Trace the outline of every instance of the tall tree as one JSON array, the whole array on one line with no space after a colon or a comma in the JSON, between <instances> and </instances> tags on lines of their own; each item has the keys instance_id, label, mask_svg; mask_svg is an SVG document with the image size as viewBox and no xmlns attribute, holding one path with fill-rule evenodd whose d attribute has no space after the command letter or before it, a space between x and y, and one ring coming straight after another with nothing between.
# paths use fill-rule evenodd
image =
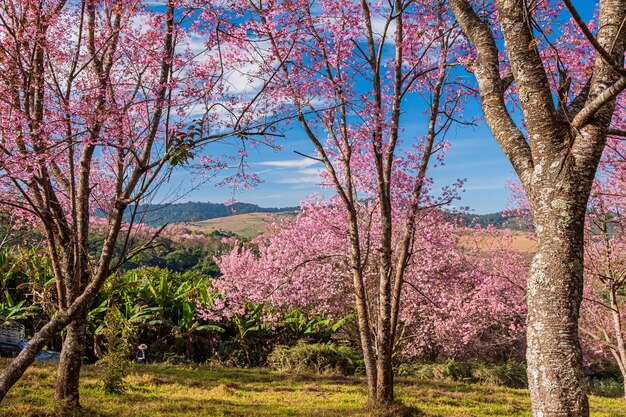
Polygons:
<instances>
[{"instance_id":1,"label":"tall tree","mask_svg":"<svg viewBox=\"0 0 626 417\"><path fill-rule=\"evenodd\" d=\"M533 260L527 286L528 317L527 346L528 376L533 416L588 416L589 410L583 373L578 323L583 290L583 250L585 217L589 195L611 125L617 98L626 86L624 64L626 0L600 0L592 4L600 8L592 26L587 26L569 0L538 2L523 0L496 0L484 2L471 2L467 0L449 0L457 21L472 44L476 59L470 67L477 81L486 122L516 171L528 198L538 239L538 250ZM524 127L517 126L511 115L504 97L510 93L521 109ZM566 12L572 15L572 24L563 24L562 38L554 39L560 29L557 23ZM574 60L575 56L585 56L586 51L593 51L589 64ZM563 4L568 12L558 10ZM504 39L504 49L497 40Z\"/></svg>"},{"instance_id":2,"label":"tall tree","mask_svg":"<svg viewBox=\"0 0 626 417\"><path fill-rule=\"evenodd\" d=\"M463 230L441 210L422 210L417 216L413 239L416 254L411 257L404 275L405 289L402 293L394 354L405 360L485 359L518 357L522 353L525 312L525 288L517 282L526 271L526 259L509 248L511 237L492 229ZM242 306L264 304L271 320L295 309L311 315L320 315L338 319L354 313L353 285L351 281L350 250L347 216L341 202L336 197L330 201L307 200L294 219L287 219L275 224L249 246L238 244L230 251L217 259L222 275L214 284L220 295L215 304L202 311L203 318L220 320L238 314ZM359 213L359 233L369 238L362 241L361 253L370 253L364 259L364 276L369 298L376 295L378 276L377 258L373 255L380 243L378 206L374 200L361 202ZM406 198L396 198L393 202L394 222L401 223L406 217ZM402 235L396 232L393 237L394 247L400 243ZM355 330L349 325L351 339L358 340ZM401 252L394 250L394 262ZM395 183L393 187L412 185Z\"/></svg>"},{"instance_id":3,"label":"tall tree","mask_svg":"<svg viewBox=\"0 0 626 417\"><path fill-rule=\"evenodd\" d=\"M237 135L239 140L250 133L264 137L263 129L248 129L249 123L255 123L254 108L248 98L229 97L225 84L225 57L215 50L215 37L209 38L199 50L192 49L193 42L180 23L188 14L177 11L173 0L158 9L150 9L140 0L107 1L85 0L64 1L25 0L0 2L0 144L0 204L15 210L44 231L56 280L58 315L41 329L18 356L0 375L0 400L16 381L50 337L69 324L58 369L55 396L61 412L71 412L79 406L78 386L85 339L86 315L104 281L128 259L149 246L158 232L138 245L133 245L132 235L137 229L140 203L151 196L174 168L187 162L206 145L216 140ZM222 169L226 164L206 156L200 160L201 169ZM94 225L102 236L96 256L93 251ZM128 210L130 222L122 222Z\"/></svg>"},{"instance_id":4,"label":"tall tree","mask_svg":"<svg viewBox=\"0 0 626 417\"><path fill-rule=\"evenodd\" d=\"M626 279L626 234L626 219L624 215L626 211L625 166L625 145L622 138L610 136L598 172L595 184L592 190L587 218L585 241L585 289L581 317L581 330L585 344L595 351L603 353L614 360L622 375L623 380L626 381L626 301L625 297ZM617 112L619 123L624 124L623 114L624 109L620 108ZM624 385L624 398L626 398L626 385Z\"/></svg>"},{"instance_id":5,"label":"tall tree","mask_svg":"<svg viewBox=\"0 0 626 417\"><path fill-rule=\"evenodd\" d=\"M451 30L450 19L443 2L397 0L382 4L365 0L342 2L332 0L262 1L235 1L227 3L232 18L231 25L241 33L233 40L259 69L256 73L263 79L271 78L266 92L283 104L283 111L294 116L317 152L310 157L323 163L327 175L326 181L338 195L340 203L347 216L350 251L350 266L370 400L374 405L394 401L392 358L405 271L414 251L413 240L417 214L426 205L423 192L427 183L426 175L431 157L440 146L439 140L451 124L463 101L463 96L456 91L448 65L454 58L451 49L459 33ZM428 101L427 129L422 142L413 153L413 165L398 168L404 108L409 99L420 95ZM379 213L377 233L381 236L375 255L377 274L375 295L367 291L364 266L368 254L362 252L364 237L359 228L360 201L363 197L375 199ZM411 183L405 219L395 224L392 213L393 184L397 180ZM369 172L371 181L365 189L359 182L356 172ZM403 237L395 248L391 237L396 233ZM242 25L241 16L247 17Z\"/></svg>"}]
</instances>

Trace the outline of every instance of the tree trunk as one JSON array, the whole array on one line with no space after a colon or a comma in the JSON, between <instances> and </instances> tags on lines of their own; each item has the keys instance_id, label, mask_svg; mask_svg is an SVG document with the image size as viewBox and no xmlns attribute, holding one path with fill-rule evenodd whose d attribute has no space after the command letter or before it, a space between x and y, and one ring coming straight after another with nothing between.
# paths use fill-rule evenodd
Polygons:
<instances>
[{"instance_id":1,"label":"tree trunk","mask_svg":"<svg viewBox=\"0 0 626 417\"><path fill-rule=\"evenodd\" d=\"M583 257L586 198L583 187L571 186L572 181L546 182L533 193L533 213L539 246L531 266L527 295L528 307L527 351L528 377L533 417L584 417L589 415L589 411L585 380L582 369L582 355L578 334L578 318L583 289Z\"/></svg>"},{"instance_id":2,"label":"tree trunk","mask_svg":"<svg viewBox=\"0 0 626 417\"><path fill-rule=\"evenodd\" d=\"M391 404L394 400L393 379L392 356L392 350L393 346L391 322L391 284L392 272L391 261L392 255L390 206L388 215L383 222L383 241L385 244L381 248L382 257L379 273L378 323L376 340L377 344L377 352L376 365L377 369L376 394L376 399L378 404Z\"/></svg>"},{"instance_id":3,"label":"tree trunk","mask_svg":"<svg viewBox=\"0 0 626 417\"><path fill-rule=\"evenodd\" d=\"M79 307L86 303L90 303L94 299L97 294L94 289L81 297L69 307L61 312L38 331L28 343L26 347L4 368L0 374L0 402L2 401L12 386L16 383L31 364L35 361L36 357L49 340L71 322Z\"/></svg>"},{"instance_id":4,"label":"tree trunk","mask_svg":"<svg viewBox=\"0 0 626 417\"><path fill-rule=\"evenodd\" d=\"M87 319L86 314L87 309L84 309L68 327L61 354L61 358L57 369L55 399L57 405L57 409L61 415L70 415L80 408L79 391L79 387L80 373L83 360L86 336Z\"/></svg>"},{"instance_id":5,"label":"tree trunk","mask_svg":"<svg viewBox=\"0 0 626 417\"><path fill-rule=\"evenodd\" d=\"M622 332L623 332L620 306L617 300L618 300L617 288L613 280L610 295L611 308L614 328L617 351L613 353L617 361L622 376L624 389L624 394L623 398L626 399L626 349Z\"/></svg>"},{"instance_id":6,"label":"tree trunk","mask_svg":"<svg viewBox=\"0 0 626 417\"><path fill-rule=\"evenodd\" d=\"M365 371L368 385L368 397L370 402L375 402L376 394L376 358L372 333L370 326L370 318L366 288L363 273L358 221L355 208L347 206L348 208L349 232L351 248L350 253L350 260L353 283L355 294L358 327L364 362ZM351 183L351 179L346 182Z\"/></svg>"}]
</instances>

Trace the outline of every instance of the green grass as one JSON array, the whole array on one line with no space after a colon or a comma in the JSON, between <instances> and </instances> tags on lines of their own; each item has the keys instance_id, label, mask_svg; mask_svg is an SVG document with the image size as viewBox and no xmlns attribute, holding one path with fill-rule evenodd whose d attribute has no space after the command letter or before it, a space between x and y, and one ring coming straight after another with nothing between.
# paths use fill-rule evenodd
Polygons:
<instances>
[{"instance_id":1,"label":"green grass","mask_svg":"<svg viewBox=\"0 0 626 417\"><path fill-rule=\"evenodd\" d=\"M247 417L304 416L368 416L372 414L365 407L365 389L362 378L308 375L284 374L265 370L213 369L202 367L136 365L126 380L128 388L126 393L121 395L107 395L102 391L98 366L84 366L81 397L84 409L81 415L92 417L111 416L132 417L235 416ZM529 416L527 391L452 382L420 381L408 377L397 379L396 396L413 411L412 415L425 417L522 416ZM25 376L11 391L0 407L0 415L8 417L50 416L53 410L54 364L38 364L29 370ZM591 397L592 417L626 417L626 404L620 399Z\"/></svg>"}]
</instances>

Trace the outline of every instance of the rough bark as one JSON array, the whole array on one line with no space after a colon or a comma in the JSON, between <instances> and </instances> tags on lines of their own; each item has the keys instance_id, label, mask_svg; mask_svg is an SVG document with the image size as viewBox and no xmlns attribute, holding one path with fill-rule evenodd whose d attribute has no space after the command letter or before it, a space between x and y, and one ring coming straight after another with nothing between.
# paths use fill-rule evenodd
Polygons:
<instances>
[{"instance_id":1,"label":"rough bark","mask_svg":"<svg viewBox=\"0 0 626 417\"><path fill-rule=\"evenodd\" d=\"M540 246L532 264L528 284L527 354L529 386L533 417L583 417L589 415L578 332L578 319L583 287L583 244L586 207L592 182L606 142L606 136L615 108L615 97L623 91L626 83L619 74L623 70L625 35L619 29L626 16L626 2L622 0L600 0L599 29L594 47L601 48L594 64L592 80L571 103L558 103L564 111L557 110L535 39L527 2L523 0L495 0L506 51L526 127L527 136L515 125L505 104L504 92L508 85L500 76L500 52L489 23L481 19L467 0L451 0L451 6L461 28L476 49L477 59L472 69L478 82L482 107L489 127L515 169L528 196Z\"/></svg>"},{"instance_id":2,"label":"rough bark","mask_svg":"<svg viewBox=\"0 0 626 417\"><path fill-rule=\"evenodd\" d=\"M361 254L359 233L356 212L350 211L350 217L351 263L352 276L355 293L358 326L368 386L368 398L372 401L376 398L377 386L377 377L376 358L373 338L370 329L370 323L369 312L367 304L367 297L362 268L361 267Z\"/></svg>"},{"instance_id":3,"label":"rough bark","mask_svg":"<svg viewBox=\"0 0 626 417\"><path fill-rule=\"evenodd\" d=\"M583 285L583 256L585 211L588 191L572 185L568 175L563 175L564 179L559 181L558 166L553 168L555 182L541 179L542 187L536 187L533 202L533 216L538 239L538 250L531 265L527 294L528 308L527 346L528 378L533 416L586 416L589 412L585 380L582 369L582 356L578 332L578 321Z\"/></svg>"},{"instance_id":4,"label":"rough bark","mask_svg":"<svg viewBox=\"0 0 626 417\"><path fill-rule=\"evenodd\" d=\"M67 333L64 341L59 364L57 368L57 373L55 387L55 399L57 410L61 415L72 414L75 410L80 409L79 381L85 346L87 320L86 319L86 308L78 313L76 317L67 328Z\"/></svg>"}]
</instances>

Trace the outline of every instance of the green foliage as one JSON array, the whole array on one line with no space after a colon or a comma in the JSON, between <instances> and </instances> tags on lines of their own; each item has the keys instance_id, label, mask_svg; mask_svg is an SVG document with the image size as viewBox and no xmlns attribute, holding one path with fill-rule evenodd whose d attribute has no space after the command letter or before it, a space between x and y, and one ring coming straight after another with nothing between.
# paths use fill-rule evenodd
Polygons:
<instances>
[{"instance_id":1,"label":"green foliage","mask_svg":"<svg viewBox=\"0 0 626 417\"><path fill-rule=\"evenodd\" d=\"M0 320L6 321L11 320L18 320L25 323L37 314L40 309L40 305L54 300L41 300L37 303L27 298L29 290L36 290L38 294L45 295L49 287L55 283L49 258L42 256L35 248L17 247L0 250Z\"/></svg>"},{"instance_id":2,"label":"green foliage","mask_svg":"<svg viewBox=\"0 0 626 417\"><path fill-rule=\"evenodd\" d=\"M105 319L105 326L103 330L107 352L101 362L103 369L102 379L104 391L110 394L120 394L125 392L124 378L128 373L130 363L129 359L131 344L129 339L132 333L132 328L124 317L116 307L110 307Z\"/></svg>"},{"instance_id":3,"label":"green foliage","mask_svg":"<svg viewBox=\"0 0 626 417\"><path fill-rule=\"evenodd\" d=\"M503 386L511 388L527 388L527 382L526 364L522 362L505 362L491 364L481 363L477 363L472 372L472 376L475 382L495 386Z\"/></svg>"},{"instance_id":4,"label":"green foliage","mask_svg":"<svg viewBox=\"0 0 626 417\"><path fill-rule=\"evenodd\" d=\"M125 279L125 288L118 292L123 299L127 316L131 322L153 326L165 326L176 335L183 335L193 331L205 329L195 320L195 309L198 302L205 303L209 301L211 296L208 284L203 277L192 274L180 274L157 268L141 268L141 269L127 273ZM216 326L211 330L217 330Z\"/></svg>"},{"instance_id":5,"label":"green foliage","mask_svg":"<svg viewBox=\"0 0 626 417\"><path fill-rule=\"evenodd\" d=\"M620 380L611 378L605 379L597 379L593 378L595 379L590 379L588 384L589 388L589 393L593 395L611 398L620 398L624 396L624 388L623 384Z\"/></svg>"},{"instance_id":6,"label":"green foliage","mask_svg":"<svg viewBox=\"0 0 626 417\"><path fill-rule=\"evenodd\" d=\"M220 343L218 354L219 360L229 365L253 367L263 364L273 345L269 339L279 336L273 332L276 324L264 321L264 304L253 305L249 303L242 314L238 314L233 316L230 324L233 337L227 338Z\"/></svg>"},{"instance_id":7,"label":"green foliage","mask_svg":"<svg viewBox=\"0 0 626 417\"><path fill-rule=\"evenodd\" d=\"M396 371L398 375L411 375L423 380L458 381L483 384L493 386L503 386L511 388L525 388L527 385L526 364L522 362L489 363L477 362L459 362L450 360L442 363L422 364L410 364L404 363L399 365Z\"/></svg>"},{"instance_id":8,"label":"green foliage","mask_svg":"<svg viewBox=\"0 0 626 417\"><path fill-rule=\"evenodd\" d=\"M285 316L281 321L294 335L297 338L311 338L315 340L328 340L349 322L354 320L354 315L351 314L347 316L335 321L331 319L320 316L315 316L311 319L301 311L295 310Z\"/></svg>"},{"instance_id":9,"label":"green foliage","mask_svg":"<svg viewBox=\"0 0 626 417\"><path fill-rule=\"evenodd\" d=\"M322 343L308 344L301 341L294 346L277 346L270 355L268 359L269 364L272 368L283 371L296 372L313 372L319 374L329 374L353 375L359 369L363 368L363 361L359 354L350 346L346 344L339 344L331 342L327 343Z\"/></svg>"},{"instance_id":10,"label":"green foliage","mask_svg":"<svg viewBox=\"0 0 626 417\"><path fill-rule=\"evenodd\" d=\"M127 262L124 266L124 270L127 271L143 267L155 267L181 273L190 272L202 274L206 277L218 277L220 273L219 269L215 263L214 258L225 250L231 248L220 241L225 237L215 232L209 235L203 234L202 244L192 241L185 241L175 242L165 238L161 239L159 246L143 252Z\"/></svg>"},{"instance_id":11,"label":"green foliage","mask_svg":"<svg viewBox=\"0 0 626 417\"><path fill-rule=\"evenodd\" d=\"M26 300L22 300L17 303L14 302L9 293L5 293L5 302L0 303L0 321L7 322L13 320L24 320L30 317L34 314L33 310L31 306L26 305Z\"/></svg>"},{"instance_id":12,"label":"green foliage","mask_svg":"<svg viewBox=\"0 0 626 417\"><path fill-rule=\"evenodd\" d=\"M224 331L221 327L208 323L201 323L196 317L197 304L211 303L213 295L208 279L201 274L194 272L179 273L156 267L142 267L125 273L110 282L106 289L105 300L119 306L123 315L134 328L140 340L150 346L150 357L156 361L165 360L166 355L181 355L199 361L206 360L211 351L207 346L207 334Z\"/></svg>"}]
</instances>

